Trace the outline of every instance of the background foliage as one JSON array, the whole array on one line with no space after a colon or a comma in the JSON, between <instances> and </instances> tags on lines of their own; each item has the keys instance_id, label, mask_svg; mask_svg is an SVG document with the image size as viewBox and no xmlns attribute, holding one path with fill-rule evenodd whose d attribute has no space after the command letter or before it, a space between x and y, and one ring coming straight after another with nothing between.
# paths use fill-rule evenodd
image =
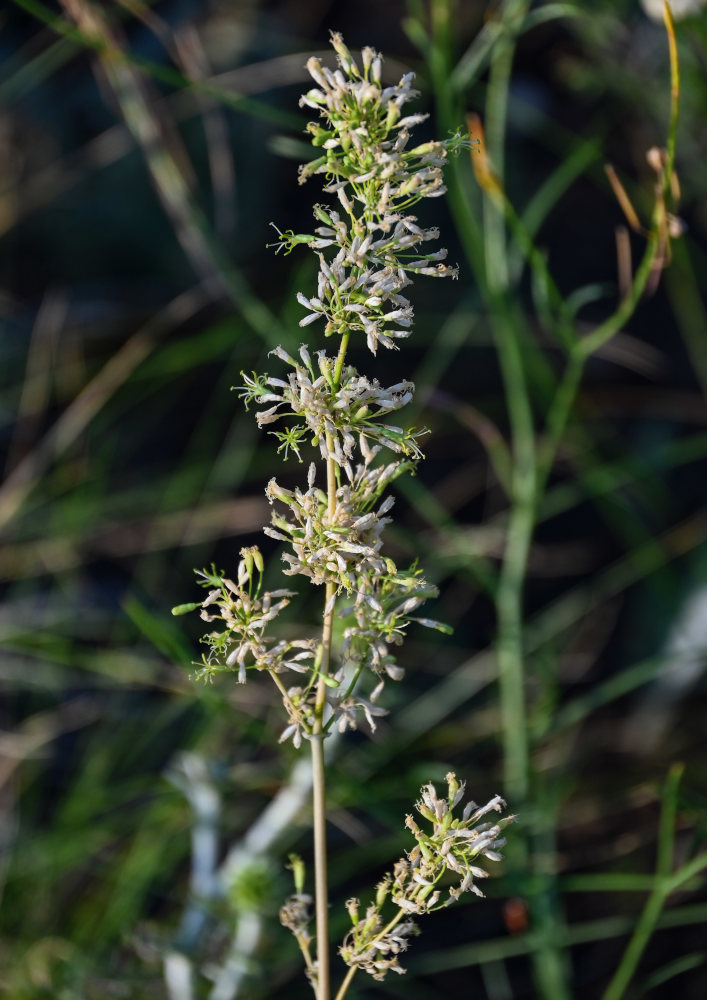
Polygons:
<instances>
[{"instance_id":1,"label":"background foliage","mask_svg":"<svg viewBox=\"0 0 707 1000\"><path fill-rule=\"evenodd\" d=\"M500 327L484 293L506 268L534 425L540 430L563 366L555 306L541 278L545 259L582 335L614 311L621 288L614 230L625 222L602 165L611 160L647 225L655 181L645 150L665 143L670 93L665 29L629 0L599 0L591 5L456 2L171 1L158 3L15 0L0 12L0 216L4 477L0 493L2 753L0 776L0 984L11 998L167 997L162 956L174 948L203 971L195 996L210 995L210 977L246 997L308 996L295 949L273 914L289 885L281 866L288 849L310 850L306 808L221 894L210 877L208 850L224 859L291 775L296 755L277 747L277 705L259 685L196 687L189 678L199 623L169 617L170 606L195 598L190 568L213 561L228 569L268 518L262 486L281 463L228 390L276 344L298 347L296 291L313 283L308 256L274 257L268 223L308 232L314 188L297 189L296 164L309 155L297 106L307 55L325 51L329 28L383 51L391 75L416 70L431 135L460 123L464 110L481 112L496 172L539 253L528 269L517 233L507 244L465 158L455 164L449 207L424 208L463 271L458 283L419 283L415 338L380 362L380 381L416 374L419 421L432 429L419 477L401 482L389 552L403 559L418 555L442 592L433 614L455 626L453 638L414 634L406 646L407 681L389 695L392 712L373 739L350 737L333 758L332 867L337 921L345 898L372 883L406 844L401 822L420 783L455 767L481 801L503 787L503 757L514 737L499 710L493 600L509 514L509 399L496 354ZM704 669L707 640L706 453L707 132L707 13L698 6L678 26L683 95L677 161L687 235L673 244L673 263L617 335L590 358L552 469L528 563L523 637L531 780L516 837L530 851L488 886L489 897L428 921L405 976L376 990L379 997L660 997L677 988L685 1000L705 996L705 836ZM291 608L297 627L316 627L319 604L306 599ZM611 978L620 966L633 973L623 986ZM645 240L629 236L636 261Z\"/></svg>"}]
</instances>

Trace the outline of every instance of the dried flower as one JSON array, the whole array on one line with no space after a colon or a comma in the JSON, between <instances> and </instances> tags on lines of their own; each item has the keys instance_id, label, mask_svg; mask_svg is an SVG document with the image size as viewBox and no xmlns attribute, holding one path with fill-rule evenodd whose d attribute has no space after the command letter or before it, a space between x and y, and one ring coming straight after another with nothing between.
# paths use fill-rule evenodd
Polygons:
<instances>
[{"instance_id":1,"label":"dried flower","mask_svg":"<svg viewBox=\"0 0 707 1000\"><path fill-rule=\"evenodd\" d=\"M290 896L280 909L279 914L280 923L291 931L294 935L302 937L308 944L311 939L309 928L312 917L311 909L312 897L302 893L295 893Z\"/></svg>"}]
</instances>

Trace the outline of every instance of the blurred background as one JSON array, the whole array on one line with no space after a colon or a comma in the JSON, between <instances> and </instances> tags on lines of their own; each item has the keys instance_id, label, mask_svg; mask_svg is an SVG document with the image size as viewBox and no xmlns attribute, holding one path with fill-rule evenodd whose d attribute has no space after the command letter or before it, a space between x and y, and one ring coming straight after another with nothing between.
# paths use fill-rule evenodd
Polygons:
<instances>
[{"instance_id":1,"label":"blurred background","mask_svg":"<svg viewBox=\"0 0 707 1000\"><path fill-rule=\"evenodd\" d=\"M304 62L326 52L330 28L384 52L389 82L414 69L428 120L416 134L431 138L481 115L495 170L537 254L529 268L517 233L497 225L465 154L451 167L450 198L419 207L424 224L439 224L460 281L415 284L416 332L401 351L375 359L354 348L352 361L384 382L412 378L418 389L407 420L431 428L418 476L400 481L388 552L403 564L418 557L441 594L429 613L455 626L454 636L412 632L400 656L408 677L386 691L390 713L373 737L357 733L331 749L332 920L344 934L343 900L371 886L408 845L402 823L422 783L455 768L479 802L504 789L504 759L514 738L498 700L495 603L508 526L513 399L496 350L504 335L487 295L503 272L538 441L565 362L555 329L560 314L581 338L613 314L647 245L627 224L603 165L612 163L644 227L650 226L657 180L645 152L666 142L670 104L668 48L660 4L630 0L561 3L335 0L7 0L0 12L0 284L3 480L0 490L0 686L0 992L9 998L293 998L311 996L294 942L276 919L289 888L288 850L310 857L306 762L278 744L280 708L264 685L194 684L200 622L170 616L170 607L197 598L192 569L212 562L232 573L241 545L259 543L272 555L268 580L277 587L278 552L259 530L270 517L262 488L275 472L284 484L301 482L303 468L281 460L232 392L242 370L275 371L272 346L296 349L302 337L295 291L314 288L313 254L274 255L270 223L308 233L319 182L297 187L297 165L311 156L297 99L308 85ZM484 885L488 896L426 919L400 980L354 981L351 997L543 999L703 996L707 993L705 666L707 662L707 304L707 7L694 0L676 5L682 101L676 160L685 235L671 243L669 267L653 271L641 303L588 360L557 445L524 575L522 640L530 786L509 805L520 814L506 866ZM304 594L291 606L290 628L313 630L320 615L319 595Z\"/></svg>"}]
</instances>

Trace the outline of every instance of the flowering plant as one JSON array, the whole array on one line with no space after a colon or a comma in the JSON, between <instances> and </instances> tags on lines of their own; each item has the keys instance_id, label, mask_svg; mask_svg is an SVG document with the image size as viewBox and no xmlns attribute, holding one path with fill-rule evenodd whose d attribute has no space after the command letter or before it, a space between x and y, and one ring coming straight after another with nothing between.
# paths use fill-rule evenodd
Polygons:
<instances>
[{"instance_id":1,"label":"flowering plant","mask_svg":"<svg viewBox=\"0 0 707 1000\"><path fill-rule=\"evenodd\" d=\"M319 480L316 462L309 463L305 487L287 489L271 479L265 492L274 509L264 533L288 546L282 555L286 576L303 576L325 589L321 639L276 640L268 635L269 624L288 605L291 590L262 591L264 560L257 547L243 548L235 582L212 569L198 574L208 593L203 602L174 609L178 612L199 607L202 619L219 625L203 639L208 647L196 675L206 679L231 671L242 684L253 670L268 674L280 692L287 717L280 739L311 746L313 771L316 959L311 954L310 897L305 893L303 862L293 857L296 891L281 910L281 921L297 938L317 1000L330 1000L324 740L331 732L357 728L363 718L375 730L375 719L386 712L378 703L386 680L400 681L405 672L393 656L411 622L447 632L446 625L418 615L419 606L436 593L416 565L401 570L383 551L383 534L394 499L384 491L422 457L419 441L426 431L386 422L412 399L415 385L406 379L388 387L357 371L346 356L352 338L364 341L374 356L379 348L395 349L411 332L414 308L403 293L417 275L456 278L458 270L445 264L446 249L427 253L422 245L439 237L437 228L422 229L411 210L421 199L445 193L442 171L448 155L470 144L462 135L410 147L410 130L427 116L401 114L405 104L416 96L409 73L395 86L383 86L381 57L371 48L363 48L360 68L338 34L332 35L339 68L331 70L312 57L306 65L316 85L300 101L320 116L306 127L321 155L300 169L300 181L323 174L326 193L337 197L338 207L315 205L317 226L312 234L279 233L278 247L288 253L302 243L313 249L319 260L317 295L297 297L306 312L300 327L323 321L325 338L339 338L335 353L301 347L295 359L280 346L272 353L288 367L284 377L251 373L238 389L246 407L255 406L258 426L271 428L286 459L291 453L301 462L308 445L322 457L325 478ZM341 1000L358 968L381 980L389 970L403 972L398 960L416 926L411 918L454 901L487 873L473 862L482 857L498 861L503 828L512 817L479 823L490 811L501 812L505 803L497 796L481 808L470 802L457 819L453 817L464 788L450 772L447 797L441 800L432 784L424 787L416 809L433 827L425 833L410 815L405 822L417 843L376 889L375 899L361 916L357 899L347 903L352 926L339 951L350 968L335 998ZM340 651L332 650L333 621L337 613L346 620ZM460 880L443 901L440 880L450 873ZM291 671L299 676L294 686L284 680ZM391 919L382 917L383 907L393 905Z\"/></svg>"}]
</instances>

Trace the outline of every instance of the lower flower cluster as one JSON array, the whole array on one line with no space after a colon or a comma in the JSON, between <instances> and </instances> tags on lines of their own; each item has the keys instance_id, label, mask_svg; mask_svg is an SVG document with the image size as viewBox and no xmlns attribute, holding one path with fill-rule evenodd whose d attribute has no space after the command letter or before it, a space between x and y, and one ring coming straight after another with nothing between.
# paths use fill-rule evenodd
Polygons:
<instances>
[{"instance_id":1,"label":"lower flower cluster","mask_svg":"<svg viewBox=\"0 0 707 1000\"><path fill-rule=\"evenodd\" d=\"M389 971L404 972L398 957L407 948L408 938L419 931L410 916L423 914L450 904L467 890L483 896L475 881L489 874L475 862L482 858L494 861L503 860L499 850L505 843L502 829L515 819L507 815L494 822L478 822L490 813L503 811L506 803L497 795L480 808L473 802L467 803L459 817L453 813L463 796L465 787L451 771L446 777L448 792L446 798L440 798L433 784L424 785L415 809L433 825L430 832L423 831L411 816L406 817L406 825L415 837L416 845L396 863L393 872L378 885L375 901L368 906L363 917L359 915L360 904L357 899L348 900L347 907L352 925L339 951L349 966L363 969L380 981ZM456 883L446 889L446 899L442 899L444 890L438 886L444 875L451 875ZM390 902L398 909L386 923L383 910Z\"/></svg>"},{"instance_id":2,"label":"lower flower cluster","mask_svg":"<svg viewBox=\"0 0 707 1000\"><path fill-rule=\"evenodd\" d=\"M416 924L410 920L391 925L385 925L381 916L379 907L372 903L367 909L364 917L360 919L358 914L359 904L357 899L351 899L347 905L348 911L354 925L348 933L340 949L340 953L348 967L355 967L370 974L374 980L382 981L390 970L400 975L407 971L400 965L400 955L407 950L410 938L420 933Z\"/></svg>"}]
</instances>

